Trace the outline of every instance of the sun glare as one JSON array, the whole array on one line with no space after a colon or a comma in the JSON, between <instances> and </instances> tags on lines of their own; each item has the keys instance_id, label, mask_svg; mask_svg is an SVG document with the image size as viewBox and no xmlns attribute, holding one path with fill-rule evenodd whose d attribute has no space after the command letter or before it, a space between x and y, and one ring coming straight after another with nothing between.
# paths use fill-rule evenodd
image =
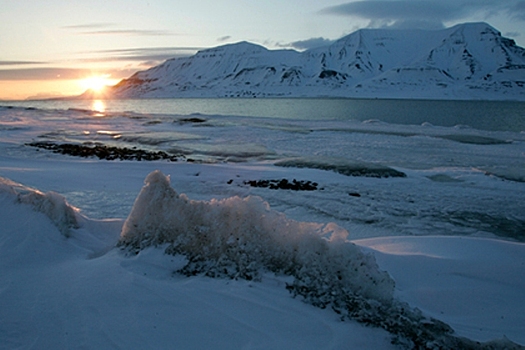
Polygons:
<instances>
[{"instance_id":1,"label":"sun glare","mask_svg":"<svg viewBox=\"0 0 525 350\"><path fill-rule=\"evenodd\" d=\"M80 83L83 87L83 88L87 90L91 90L95 92L100 92L105 89L104 88L112 84L112 79L109 79L109 75L96 75L98 76L93 76L82 79Z\"/></svg>"},{"instance_id":2,"label":"sun glare","mask_svg":"<svg viewBox=\"0 0 525 350\"><path fill-rule=\"evenodd\" d=\"M94 111L99 112L99 114L95 116L104 116L103 112L104 114L106 107L104 101L100 100L93 100L91 108Z\"/></svg>"}]
</instances>

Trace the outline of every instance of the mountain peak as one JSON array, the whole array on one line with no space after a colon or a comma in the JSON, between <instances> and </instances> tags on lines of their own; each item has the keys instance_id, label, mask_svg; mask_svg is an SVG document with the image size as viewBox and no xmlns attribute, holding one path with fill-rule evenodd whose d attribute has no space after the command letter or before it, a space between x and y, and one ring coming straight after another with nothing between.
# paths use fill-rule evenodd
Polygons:
<instances>
[{"instance_id":1,"label":"mountain peak","mask_svg":"<svg viewBox=\"0 0 525 350\"><path fill-rule=\"evenodd\" d=\"M197 55L198 54L204 54L212 52L216 52L233 51L245 53L265 52L269 50L263 46L246 41L239 41L241 42L231 43L225 44L220 46L206 49L198 51Z\"/></svg>"}]
</instances>

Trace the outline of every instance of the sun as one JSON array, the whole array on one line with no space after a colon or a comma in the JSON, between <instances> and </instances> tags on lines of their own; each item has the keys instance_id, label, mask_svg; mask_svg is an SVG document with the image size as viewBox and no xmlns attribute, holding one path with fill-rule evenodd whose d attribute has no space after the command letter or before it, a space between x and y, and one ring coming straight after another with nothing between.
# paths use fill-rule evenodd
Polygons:
<instances>
[{"instance_id":1,"label":"sun","mask_svg":"<svg viewBox=\"0 0 525 350\"><path fill-rule=\"evenodd\" d=\"M109 75L95 75L88 77L81 80L80 83L84 89L89 90L90 90L97 93L102 92L105 88L113 83L113 80L109 78Z\"/></svg>"}]
</instances>

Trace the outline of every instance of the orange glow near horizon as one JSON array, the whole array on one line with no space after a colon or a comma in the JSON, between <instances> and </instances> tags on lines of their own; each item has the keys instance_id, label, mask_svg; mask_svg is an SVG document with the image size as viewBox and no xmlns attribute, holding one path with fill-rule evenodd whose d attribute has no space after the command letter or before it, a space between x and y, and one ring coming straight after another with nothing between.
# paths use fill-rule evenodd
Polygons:
<instances>
[{"instance_id":1,"label":"orange glow near horizon","mask_svg":"<svg viewBox=\"0 0 525 350\"><path fill-rule=\"evenodd\" d=\"M93 75L95 76L77 79L62 79L40 80L0 80L0 100L15 100L38 99L43 99L60 97L75 96L79 95L90 89L102 98L105 87L117 84L121 80L112 78L108 75Z\"/></svg>"},{"instance_id":2,"label":"orange glow near horizon","mask_svg":"<svg viewBox=\"0 0 525 350\"><path fill-rule=\"evenodd\" d=\"M36 99L40 99L78 95L84 92L79 85L77 80L62 80L58 79L56 80L0 80L0 100L15 100Z\"/></svg>"}]
</instances>

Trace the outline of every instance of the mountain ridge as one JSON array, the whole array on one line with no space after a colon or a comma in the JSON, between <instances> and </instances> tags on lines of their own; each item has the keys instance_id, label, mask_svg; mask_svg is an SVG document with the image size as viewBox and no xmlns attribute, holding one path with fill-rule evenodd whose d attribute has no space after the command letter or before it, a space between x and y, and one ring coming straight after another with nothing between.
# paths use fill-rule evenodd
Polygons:
<instances>
[{"instance_id":1,"label":"mountain ridge","mask_svg":"<svg viewBox=\"0 0 525 350\"><path fill-rule=\"evenodd\" d=\"M525 100L525 49L518 47L512 39L502 37L500 32L488 24L482 22L460 24L446 29L433 31L417 30L361 29L340 39L329 45L300 52L286 49L270 50L260 45L244 41L201 50L192 56L170 59L159 65L136 73L111 88L109 92L113 98L233 97L338 97L363 98L485 99L494 100Z\"/></svg>"}]
</instances>

